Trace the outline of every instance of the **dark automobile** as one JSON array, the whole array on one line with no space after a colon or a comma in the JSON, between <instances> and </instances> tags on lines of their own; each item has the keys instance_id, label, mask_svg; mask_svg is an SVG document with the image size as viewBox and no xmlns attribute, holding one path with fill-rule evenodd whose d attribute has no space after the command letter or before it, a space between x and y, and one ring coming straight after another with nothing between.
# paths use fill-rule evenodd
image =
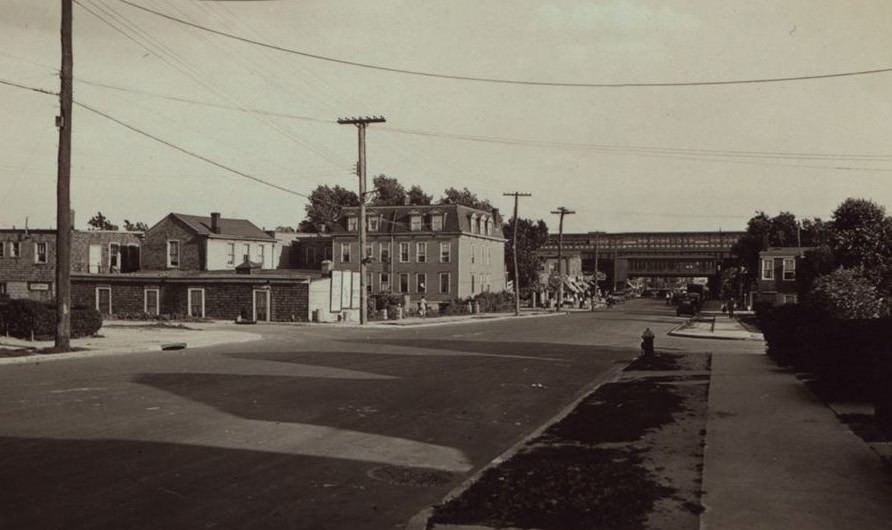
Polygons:
<instances>
[{"instance_id":1,"label":"dark automobile","mask_svg":"<svg viewBox=\"0 0 892 530\"><path fill-rule=\"evenodd\" d=\"M677 316L687 315L694 316L698 311L699 307L696 299L686 297L679 299L676 308L676 312Z\"/></svg>"}]
</instances>

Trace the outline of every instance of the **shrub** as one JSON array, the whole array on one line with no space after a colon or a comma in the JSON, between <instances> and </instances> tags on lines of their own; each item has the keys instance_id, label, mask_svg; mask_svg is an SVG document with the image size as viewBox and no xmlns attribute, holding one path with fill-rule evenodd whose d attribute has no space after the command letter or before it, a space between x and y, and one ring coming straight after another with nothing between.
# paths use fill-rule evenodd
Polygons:
<instances>
[{"instance_id":1,"label":"shrub","mask_svg":"<svg viewBox=\"0 0 892 530\"><path fill-rule=\"evenodd\" d=\"M3 302L0 306L0 330L5 333L14 337L28 339L48 339L54 337L57 321L55 307L38 301L23 299L16 299ZM71 316L71 337L75 338L93 335L101 328L102 322L101 315L94 309L77 307L72 309Z\"/></svg>"}]
</instances>

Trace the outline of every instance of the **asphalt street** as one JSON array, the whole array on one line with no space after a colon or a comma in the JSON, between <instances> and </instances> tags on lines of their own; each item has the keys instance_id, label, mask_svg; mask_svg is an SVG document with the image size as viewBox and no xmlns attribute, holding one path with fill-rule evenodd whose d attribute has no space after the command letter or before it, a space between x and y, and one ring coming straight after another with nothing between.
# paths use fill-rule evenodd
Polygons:
<instances>
[{"instance_id":1,"label":"asphalt street","mask_svg":"<svg viewBox=\"0 0 892 530\"><path fill-rule=\"evenodd\" d=\"M660 301L636 300L608 310L554 316L400 328L270 325L255 327L263 341L173 352L151 352L0 366L0 460L4 493L0 498L0 529L76 528L81 529L379 529L402 528L412 516L440 499L485 465L543 425L598 382L635 357L644 327L656 331L658 351L715 351L743 345L665 336L681 320Z\"/></svg>"}]
</instances>

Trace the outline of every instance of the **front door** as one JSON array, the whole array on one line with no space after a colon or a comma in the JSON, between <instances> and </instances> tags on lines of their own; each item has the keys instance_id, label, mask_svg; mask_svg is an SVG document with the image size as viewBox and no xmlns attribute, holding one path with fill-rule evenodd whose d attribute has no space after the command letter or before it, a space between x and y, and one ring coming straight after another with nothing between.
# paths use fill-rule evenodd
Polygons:
<instances>
[{"instance_id":1,"label":"front door","mask_svg":"<svg viewBox=\"0 0 892 530\"><path fill-rule=\"evenodd\" d=\"M204 311L205 307L204 300L204 289L188 289L188 296L189 316L194 317L205 317Z\"/></svg>"},{"instance_id":2,"label":"front door","mask_svg":"<svg viewBox=\"0 0 892 530\"><path fill-rule=\"evenodd\" d=\"M102 258L102 245L89 245L88 252L88 273L97 273L101 272Z\"/></svg>"},{"instance_id":3,"label":"front door","mask_svg":"<svg viewBox=\"0 0 892 530\"><path fill-rule=\"evenodd\" d=\"M108 316L112 314L111 288L107 287L98 287L96 290L96 310L103 315Z\"/></svg>"},{"instance_id":4,"label":"front door","mask_svg":"<svg viewBox=\"0 0 892 530\"><path fill-rule=\"evenodd\" d=\"M269 309L270 305L270 290L254 290L254 306L253 319L256 321L269 321L270 319Z\"/></svg>"}]
</instances>

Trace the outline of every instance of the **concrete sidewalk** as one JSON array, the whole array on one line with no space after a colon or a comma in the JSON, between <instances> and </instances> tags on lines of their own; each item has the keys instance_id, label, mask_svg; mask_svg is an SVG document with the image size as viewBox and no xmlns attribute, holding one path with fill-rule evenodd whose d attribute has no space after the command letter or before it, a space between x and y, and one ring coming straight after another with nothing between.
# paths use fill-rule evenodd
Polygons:
<instances>
[{"instance_id":1,"label":"concrete sidewalk","mask_svg":"<svg viewBox=\"0 0 892 530\"><path fill-rule=\"evenodd\" d=\"M882 471L880 459L861 439L856 436L792 374L780 369L768 356L740 354L713 354L703 487L705 512L701 520L701 529L731 530L774 529L820 530L843 529L875 530L888 529L892 523L892 488Z\"/></svg>"},{"instance_id":2,"label":"concrete sidewalk","mask_svg":"<svg viewBox=\"0 0 892 530\"><path fill-rule=\"evenodd\" d=\"M693 338L705 338L729 340L764 340L761 333L749 331L735 318L720 313L718 314L702 314L695 317L669 332L668 335Z\"/></svg>"},{"instance_id":3,"label":"concrete sidewalk","mask_svg":"<svg viewBox=\"0 0 892 530\"><path fill-rule=\"evenodd\" d=\"M91 356L152 351L161 351L164 345L184 342L189 349L229 343L238 343L262 339L261 334L230 329L234 326L230 323L214 322L186 323L181 327L169 326L158 326L148 322L124 321L106 321L97 336L72 339L71 346L79 351L55 354L39 354L39 350L53 347L53 341L32 341L0 336L0 349L20 350L21 356L0 357L0 365L50 361Z\"/></svg>"}]
</instances>

